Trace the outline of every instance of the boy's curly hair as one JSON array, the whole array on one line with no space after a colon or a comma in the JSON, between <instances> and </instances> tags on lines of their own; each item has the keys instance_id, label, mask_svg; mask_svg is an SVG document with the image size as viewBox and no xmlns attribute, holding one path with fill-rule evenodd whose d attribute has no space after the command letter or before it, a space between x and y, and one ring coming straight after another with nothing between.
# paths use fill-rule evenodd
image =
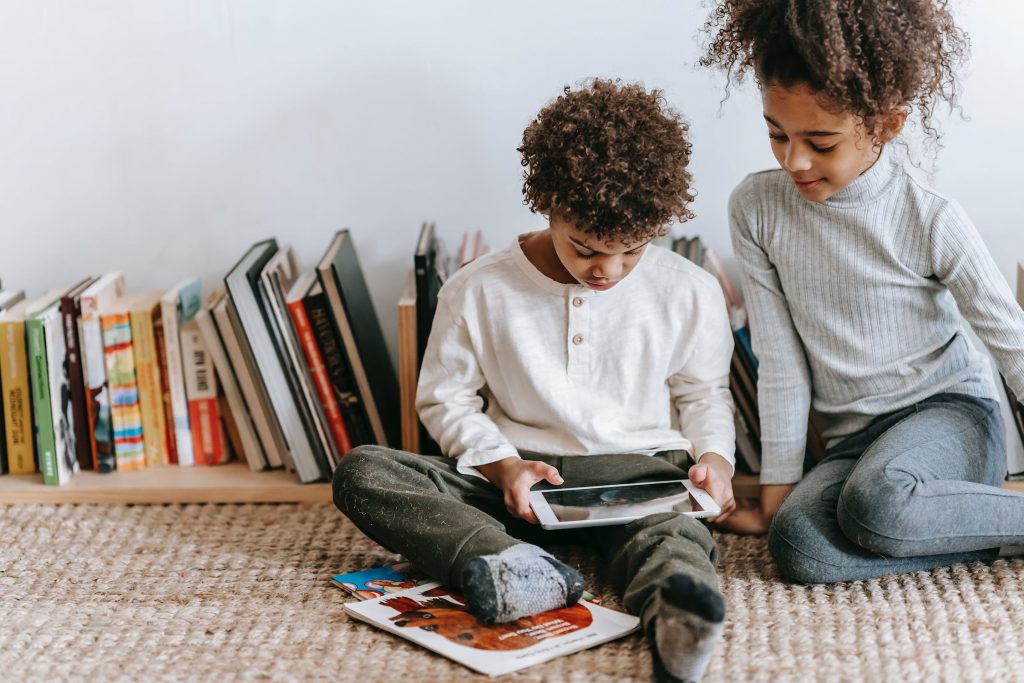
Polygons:
<instances>
[{"instance_id":1,"label":"boy's curly hair","mask_svg":"<svg viewBox=\"0 0 1024 683\"><path fill-rule=\"evenodd\" d=\"M880 118L900 107L917 108L923 129L935 141L939 137L931 122L935 102L940 99L955 107L958 94L955 67L966 58L969 42L967 35L955 26L946 0L719 0L703 27L711 39L700 63L705 66L719 66L739 82L750 68L762 86L773 84L789 87L803 82L823 97L822 105L836 111L849 112L859 117L869 132L875 132Z\"/></svg>"},{"instance_id":2,"label":"boy's curly hair","mask_svg":"<svg viewBox=\"0 0 1024 683\"><path fill-rule=\"evenodd\" d=\"M677 112L666 104L660 90L646 91L641 85L594 79L575 90L566 85L563 94L543 108L525 130L519 151L522 155L524 203L534 212L555 213L570 221L586 233L609 242L633 243L666 233L666 225L674 219L682 221L694 217L687 205L695 199L690 189L691 175L687 170L692 147L686 137L688 126Z\"/></svg>"}]
</instances>

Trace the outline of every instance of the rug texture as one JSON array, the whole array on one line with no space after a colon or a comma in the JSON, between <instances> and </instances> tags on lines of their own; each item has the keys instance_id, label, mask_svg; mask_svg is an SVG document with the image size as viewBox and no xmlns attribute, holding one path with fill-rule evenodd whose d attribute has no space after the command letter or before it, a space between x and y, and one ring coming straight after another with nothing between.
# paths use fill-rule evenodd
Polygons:
<instances>
[{"instance_id":1,"label":"rug texture","mask_svg":"<svg viewBox=\"0 0 1024 683\"><path fill-rule=\"evenodd\" d=\"M394 562L395 556L370 542L328 504L321 505L65 506L0 506L0 681L153 681L157 680L414 681L488 680L446 659L348 617L341 610L346 597L329 583L330 575ZM828 587L801 587L777 578L763 539L718 535L723 555L721 571L728 612L724 638L707 673L706 681L858 681L1023 680L1024 667L1024 560L1005 560ZM498 679L521 681L650 681L651 662L645 639L635 635ZM558 554L584 571L590 589L615 608L620 602L599 574L600 558L568 548Z\"/></svg>"}]
</instances>

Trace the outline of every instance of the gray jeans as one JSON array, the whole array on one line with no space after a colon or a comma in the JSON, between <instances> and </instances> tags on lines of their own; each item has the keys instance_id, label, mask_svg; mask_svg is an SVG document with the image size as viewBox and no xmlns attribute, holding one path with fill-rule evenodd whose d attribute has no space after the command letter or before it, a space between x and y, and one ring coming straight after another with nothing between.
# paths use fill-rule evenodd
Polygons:
<instances>
[{"instance_id":1,"label":"gray jeans","mask_svg":"<svg viewBox=\"0 0 1024 683\"><path fill-rule=\"evenodd\" d=\"M1021 543L1024 538L1024 495L1000 488L1006 473L1004 430L997 402L956 394L938 394L916 405L879 417L866 429L831 448L825 459L811 470L784 501L774 519L769 532L769 549L782 575L806 583L827 583L863 579L935 568L958 562L994 559L1000 546Z\"/></svg>"},{"instance_id":2,"label":"gray jeans","mask_svg":"<svg viewBox=\"0 0 1024 683\"><path fill-rule=\"evenodd\" d=\"M512 516L505 507L502 492L485 479L461 475L450 458L418 455L376 446L361 446L346 455L335 472L333 486L335 504L362 532L387 549L401 554L433 578L458 589L465 564L475 556L498 553L524 540L539 544L580 544L596 548L602 553L602 563L628 611L641 617L646 629L654 617L656 589L671 574L684 571L716 591L719 585L715 569L719 554L710 532L699 520L677 513L660 513L620 526L595 527L551 532ZM524 454L524 458L543 461L558 469L567 487L687 478L688 453L669 450L653 456L626 454L565 457ZM544 481L533 488L551 488Z\"/></svg>"}]
</instances>

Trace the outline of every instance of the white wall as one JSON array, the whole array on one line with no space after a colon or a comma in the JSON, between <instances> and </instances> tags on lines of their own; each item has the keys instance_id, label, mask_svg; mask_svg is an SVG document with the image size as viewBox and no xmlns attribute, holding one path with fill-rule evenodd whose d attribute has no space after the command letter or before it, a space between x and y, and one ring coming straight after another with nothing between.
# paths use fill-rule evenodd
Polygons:
<instances>
[{"instance_id":1,"label":"white wall","mask_svg":"<svg viewBox=\"0 0 1024 683\"><path fill-rule=\"evenodd\" d=\"M527 121L565 85L589 76L616 76L663 88L692 124L698 218L676 232L697 232L726 255L730 253L724 216L727 194L745 173L773 165L753 85L736 92L720 109L723 76L696 68L698 32L707 10L694 0L520 0L516 2L352 0L93 0L1 0L0 7L0 274L7 288L26 288L31 296L91 273L122 269L132 290L165 287L192 273L212 287L251 242L270 235L295 246L303 265L312 265L338 227L351 227L392 352L395 348L395 305L421 221L432 218L450 238L480 226L495 246L543 223L521 204L521 167L515 150ZM1018 216L1024 140L1018 122L1024 109L1024 10L1017 4L962 0L955 6L975 45L962 100L969 121L944 116L946 134L935 184L966 205L1007 279L1024 253Z\"/></svg>"}]
</instances>

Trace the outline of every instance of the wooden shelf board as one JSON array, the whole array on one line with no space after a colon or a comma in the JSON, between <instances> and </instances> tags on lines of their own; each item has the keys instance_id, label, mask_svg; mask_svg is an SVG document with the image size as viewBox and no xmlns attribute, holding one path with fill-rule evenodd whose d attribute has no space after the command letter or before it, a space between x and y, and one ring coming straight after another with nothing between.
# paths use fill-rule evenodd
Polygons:
<instances>
[{"instance_id":1,"label":"wooden shelf board","mask_svg":"<svg viewBox=\"0 0 1024 683\"><path fill-rule=\"evenodd\" d=\"M109 504L222 503L294 503L325 502L331 500L331 489L328 483L300 484L295 474L280 470L252 472L244 462L217 466L181 467L176 466L106 474L79 472L64 486L47 486L42 484L41 475L0 475L0 504L65 504L76 503Z\"/></svg>"},{"instance_id":2,"label":"wooden shelf board","mask_svg":"<svg viewBox=\"0 0 1024 683\"><path fill-rule=\"evenodd\" d=\"M131 472L104 474L80 472L65 486L44 486L39 475L0 475L0 505L19 504L157 504L180 503L304 503L327 502L331 501L331 488L329 483L300 484L294 474L280 470L253 472L243 463L231 463L227 465L212 467L165 467ZM759 481L756 475L738 474L733 479L734 495L739 498L756 498L759 494ZM1024 492L1024 480L1004 483L1005 488Z\"/></svg>"},{"instance_id":3,"label":"wooden shelf board","mask_svg":"<svg viewBox=\"0 0 1024 683\"><path fill-rule=\"evenodd\" d=\"M758 498L760 491L759 479L757 475L742 474L736 474L733 478L733 484L734 494L736 498ZM1007 481L1003 483L1003 488L1011 490L1024 492L1024 481Z\"/></svg>"}]
</instances>

